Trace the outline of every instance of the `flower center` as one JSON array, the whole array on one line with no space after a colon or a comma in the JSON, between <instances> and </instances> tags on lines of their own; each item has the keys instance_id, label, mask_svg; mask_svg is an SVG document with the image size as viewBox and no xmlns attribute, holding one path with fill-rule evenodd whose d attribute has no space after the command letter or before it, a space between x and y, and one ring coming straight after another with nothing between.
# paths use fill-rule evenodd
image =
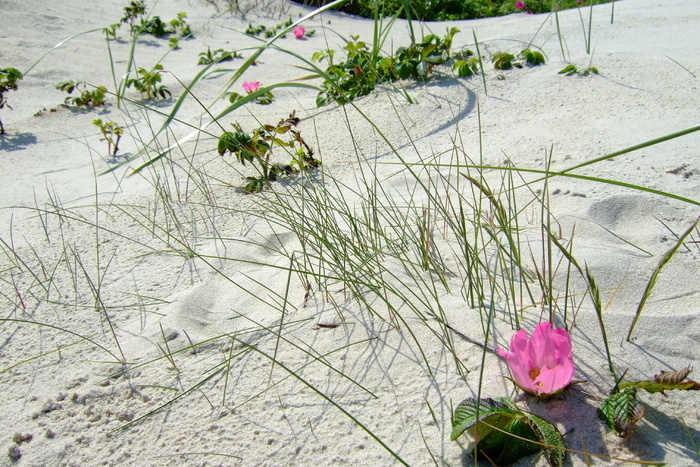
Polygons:
<instances>
[{"instance_id":1,"label":"flower center","mask_svg":"<svg viewBox=\"0 0 700 467\"><path fill-rule=\"evenodd\" d=\"M540 373L540 369L538 368L531 368L529 371L529 376L532 381L535 381L537 377L538 377Z\"/></svg>"}]
</instances>

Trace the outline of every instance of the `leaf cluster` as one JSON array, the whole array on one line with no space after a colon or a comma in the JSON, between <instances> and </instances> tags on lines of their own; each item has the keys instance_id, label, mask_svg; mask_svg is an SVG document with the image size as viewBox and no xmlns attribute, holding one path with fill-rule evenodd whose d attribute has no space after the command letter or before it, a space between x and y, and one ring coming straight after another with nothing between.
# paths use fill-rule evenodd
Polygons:
<instances>
[{"instance_id":1,"label":"leaf cluster","mask_svg":"<svg viewBox=\"0 0 700 467\"><path fill-rule=\"evenodd\" d=\"M118 23L112 24L102 29L108 39L116 39L118 30L122 24L129 24L132 35L137 36L143 34L150 34L156 37L165 37L171 34L176 34L181 37L192 37L190 25L186 21L187 14L184 12L177 13L177 18L173 19L168 22L163 21L158 15L151 18L144 17L146 13L146 7L144 1L132 1L124 9L124 15ZM177 49L177 41L171 40L170 45L173 49ZM138 24L134 23L139 20Z\"/></svg>"},{"instance_id":2,"label":"leaf cluster","mask_svg":"<svg viewBox=\"0 0 700 467\"><path fill-rule=\"evenodd\" d=\"M599 70L596 67L590 66L580 70L574 64L570 64L558 72L558 74L563 74L567 76L571 76L575 74L582 76L587 76L591 74L599 74Z\"/></svg>"},{"instance_id":3,"label":"leaf cluster","mask_svg":"<svg viewBox=\"0 0 700 467\"><path fill-rule=\"evenodd\" d=\"M426 79L435 65L440 65L446 63L450 58L450 52L454 35L460 32L458 28L452 27L443 38L433 34L427 35L422 42L410 45L409 47L401 47L397 50L394 60L393 68L397 76L402 79L406 79L410 77L416 79Z\"/></svg>"},{"instance_id":4,"label":"leaf cluster","mask_svg":"<svg viewBox=\"0 0 700 467\"><path fill-rule=\"evenodd\" d=\"M145 14L146 10L145 2L142 0L132 0L127 6L123 8L124 12L124 16L120 20L120 24L124 24L128 23L133 26L134 21L138 19Z\"/></svg>"},{"instance_id":5,"label":"leaf cluster","mask_svg":"<svg viewBox=\"0 0 700 467\"><path fill-rule=\"evenodd\" d=\"M220 62L227 61L231 61L236 58L243 58L241 54L234 50L233 51L229 51L222 49L218 49L212 52L209 47L206 52L200 52L199 55L198 65L207 65Z\"/></svg>"},{"instance_id":6,"label":"leaf cluster","mask_svg":"<svg viewBox=\"0 0 700 467\"><path fill-rule=\"evenodd\" d=\"M502 465L512 463L523 457L536 453L543 449L547 450L547 458L552 466L562 466L566 452L562 436L556 427L541 417L520 410L513 402L506 398L484 399L468 398L461 402L455 410L452 420L452 428L451 439L454 441L466 432L474 441L472 448L477 457L485 457L497 465Z\"/></svg>"},{"instance_id":7,"label":"leaf cluster","mask_svg":"<svg viewBox=\"0 0 700 467\"><path fill-rule=\"evenodd\" d=\"M659 392L664 395L666 390L700 390L700 383L685 378L692 372L691 366L675 371L662 371L651 380L636 381L636 382L620 380L609 396L598 409L599 417L621 437L630 438L632 429L637 422L643 418L645 411L637 397L639 389L644 390L650 393L655 393Z\"/></svg>"},{"instance_id":8,"label":"leaf cluster","mask_svg":"<svg viewBox=\"0 0 700 467\"><path fill-rule=\"evenodd\" d=\"M13 108L8 103L5 93L9 91L18 89L18 83L22 78L22 73L14 68L9 67L7 68L0 68L0 109L2 109L6 106L11 109ZM0 135L5 133L1 119L0 121Z\"/></svg>"},{"instance_id":9,"label":"leaf cluster","mask_svg":"<svg viewBox=\"0 0 700 467\"><path fill-rule=\"evenodd\" d=\"M327 77L321 85L321 90L317 97L317 105L322 106L332 100L340 104L344 104L369 93L381 82L391 82L404 79L426 80L431 75L435 66L454 61L450 54L454 35L460 31L456 28L451 28L443 38L433 34L426 36L422 42L399 48L394 56L382 56L358 38L360 36L352 36L343 49L346 51L346 59L340 63L333 63L334 51L330 50L316 52L311 59L317 63L328 59L329 65L325 71ZM476 71L476 61L467 58L456 68L461 76L468 76Z\"/></svg>"},{"instance_id":10,"label":"leaf cluster","mask_svg":"<svg viewBox=\"0 0 700 467\"><path fill-rule=\"evenodd\" d=\"M141 93L142 97L149 99L163 99L170 98L172 95L166 86L158 84L162 81L161 73L164 67L160 64L156 64L150 71L143 68L136 69L137 75L135 78L130 78L125 81L126 88L132 86Z\"/></svg>"},{"instance_id":11,"label":"leaf cluster","mask_svg":"<svg viewBox=\"0 0 700 467\"><path fill-rule=\"evenodd\" d=\"M132 0L128 5L123 8L124 11L124 15L118 23L114 23L103 29L103 31L108 38L116 39L116 32L122 24L129 24L132 33L135 31L134 26L134 22L143 16L146 12L145 2L142 0Z\"/></svg>"},{"instance_id":12,"label":"leaf cluster","mask_svg":"<svg viewBox=\"0 0 700 467\"><path fill-rule=\"evenodd\" d=\"M88 89L88 84L83 81L65 81L56 85L56 89L67 92L70 95L65 98L65 104L70 105L74 105L78 107L91 107L104 105L104 99L107 92L106 87L102 86L95 87L91 90ZM77 96L72 95L74 91L78 92Z\"/></svg>"},{"instance_id":13,"label":"leaf cluster","mask_svg":"<svg viewBox=\"0 0 700 467\"><path fill-rule=\"evenodd\" d=\"M102 141L106 141L108 145L108 153L115 157L118 150L118 145L124 131L116 122L110 122L105 123L100 119L95 119L92 123L99 128L103 136L100 140Z\"/></svg>"},{"instance_id":14,"label":"leaf cluster","mask_svg":"<svg viewBox=\"0 0 700 467\"><path fill-rule=\"evenodd\" d=\"M276 125L264 125L249 134L242 130L239 124L233 124L234 131L225 133L219 138L217 151L222 156L229 152L235 155L237 161L244 165L249 164L259 166L260 177L247 177L248 182L243 189L246 193L258 192L282 176L286 176L320 166L320 161L315 159L313 150L302 138L300 131L296 130L300 121L293 110L287 119L283 119ZM291 157L289 164L271 163L272 151L274 147L286 147Z\"/></svg>"},{"instance_id":15,"label":"leaf cluster","mask_svg":"<svg viewBox=\"0 0 700 467\"><path fill-rule=\"evenodd\" d=\"M264 25L258 25L254 26L250 22L244 33L251 36L258 36L262 35L267 38L270 38L274 36L281 30L287 28L293 24L293 21L290 17L287 21L283 22L271 27L267 27Z\"/></svg>"},{"instance_id":16,"label":"leaf cluster","mask_svg":"<svg viewBox=\"0 0 700 467\"><path fill-rule=\"evenodd\" d=\"M171 34L176 34L181 37L191 37L192 34L190 26L186 21L187 16L185 12L181 12L177 14L177 18L165 23L159 16L155 16L149 19L142 18L140 24L134 28L138 35L143 34L150 34L158 38L167 36Z\"/></svg>"},{"instance_id":17,"label":"leaf cluster","mask_svg":"<svg viewBox=\"0 0 700 467\"><path fill-rule=\"evenodd\" d=\"M7 99L4 94L9 91L18 89L18 83L22 78L22 73L14 68L2 68L0 71L0 110L6 105L11 108L7 103Z\"/></svg>"},{"instance_id":18,"label":"leaf cluster","mask_svg":"<svg viewBox=\"0 0 700 467\"><path fill-rule=\"evenodd\" d=\"M528 48L521 51L516 58L515 55L505 52L499 53L492 56L492 62L496 70L508 70L514 68L523 68L524 64L535 66L545 64L546 61L544 55L539 51L534 51Z\"/></svg>"}]
</instances>

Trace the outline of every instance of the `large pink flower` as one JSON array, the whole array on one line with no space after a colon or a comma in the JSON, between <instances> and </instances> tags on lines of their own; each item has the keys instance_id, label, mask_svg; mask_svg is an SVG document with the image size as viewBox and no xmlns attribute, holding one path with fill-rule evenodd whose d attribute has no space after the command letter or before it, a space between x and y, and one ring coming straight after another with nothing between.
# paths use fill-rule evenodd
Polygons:
<instances>
[{"instance_id":1,"label":"large pink flower","mask_svg":"<svg viewBox=\"0 0 700 467\"><path fill-rule=\"evenodd\" d=\"M525 330L521 329L511 337L510 352L497 348L499 355L505 359L511 373L514 383L523 390L542 399L558 393L565 389L571 383L574 373L574 365L572 357L572 345L569 333L562 328L554 329L549 322L543 322L538 325L529 339Z\"/></svg>"},{"instance_id":2,"label":"large pink flower","mask_svg":"<svg viewBox=\"0 0 700 467\"><path fill-rule=\"evenodd\" d=\"M525 5L523 1L519 0L515 2L515 8L519 10L523 10L525 7Z\"/></svg>"}]
</instances>

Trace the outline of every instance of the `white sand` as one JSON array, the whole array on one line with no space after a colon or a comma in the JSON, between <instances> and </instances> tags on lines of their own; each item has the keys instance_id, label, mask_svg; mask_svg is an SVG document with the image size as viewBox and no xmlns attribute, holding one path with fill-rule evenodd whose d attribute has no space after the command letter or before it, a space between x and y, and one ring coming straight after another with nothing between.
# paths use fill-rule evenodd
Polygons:
<instances>
[{"instance_id":1,"label":"white sand","mask_svg":"<svg viewBox=\"0 0 700 467\"><path fill-rule=\"evenodd\" d=\"M350 413L410 465L471 463L460 445L449 440L451 407L478 391L483 350L453 335L458 356L470 373L461 379L452 357L428 328L439 329L435 322L421 323L409 313L405 316L425 352L424 358L406 327L394 329L386 316L374 316L334 288L348 325L321 329L315 324L337 322L338 314L317 289L306 304L300 279L293 274L278 360L331 399L332 403L254 352L233 360L227 381L221 373L192 390L229 356L246 348L225 338L173 356L177 371L162 355L161 325L172 351L228 332L272 355L278 340L259 326L279 326L280 313L265 303L279 303L286 290L288 258L242 241L272 242L289 251L299 247L294 236L245 213L255 207L254 198L233 189L242 178L215 153L216 139L206 135L172 156L185 169L169 180L174 212L184 224L180 233L170 224L158 225L202 255L234 258L240 261L190 260L166 252L162 231L138 224L164 209L152 186L163 167L127 179L125 169L95 178L93 174L113 165L92 119L113 119L129 129L120 146L122 155L133 155L163 118L133 111L128 121L110 96L106 107L86 112L59 106L65 96L54 88L60 80L84 80L114 90L105 39L99 32L76 37L44 58L7 97L13 108L0 111L8 135L0 140L0 209L2 318L45 323L94 340L56 350L81 338L49 327L5 320L0 331L0 441L2 465L11 463L5 452L16 445L23 455L17 465L386 465L399 462L340 410ZM542 47L550 61L544 66L504 72L505 80L487 63L487 96L480 76L455 80L449 71L425 85L407 84L416 105L383 87L356 102L409 162L451 148L454 137L475 161L479 153L478 105L481 115L484 165L501 165L507 157L518 167L542 169L551 147L553 170L563 169L700 123L697 51L700 43L700 8L695 0L624 0L615 3L614 24L610 24L611 4L594 8L591 57L586 54L579 13L563 11L559 20L572 62L583 68L592 61L600 76L565 77L556 73L564 67L553 17L521 14L459 23L454 48L473 42L472 28L489 52L522 50L522 40ZM695 232L662 272L630 343L624 339L651 272L676 239L698 216L700 133L693 134L580 169L577 173L636 184L695 200L693 204L626 188L563 177L551 181L551 208L568 240L575 223L574 255L588 265L604 295L605 320L615 366L633 380L698 363L700 253ZM577 378L589 381L544 404L512 390L504 363L490 352L485 358L482 397L516 396L517 403L559 425L570 449L618 458L692 465L699 463L682 422L700 443L700 419L697 393L641 394L647 412L629 440L618 438L597 418L596 409L613 385L594 309L584 299L572 334ZM359 170L347 121L364 155L385 162L397 159L351 106L316 108L314 91L279 89L271 106L248 105L223 119L224 128L236 120L249 131L256 122L275 123L295 108L305 137L316 148L329 175L356 188ZM161 0L152 12L168 20L185 10L196 36L165 56L168 42L146 37L137 43L136 64L148 68L160 59L168 72L162 80L178 98L183 90L172 75L187 83L198 71L197 54L206 49L253 47L257 42L239 33L249 23L273 25L312 10L278 1L242 20L217 13L202 1ZM1 3L0 65L25 70L56 44L75 33L112 24L121 17L124 0ZM342 47L339 39L320 25L370 41L373 22L334 12L307 22L317 35L301 42L290 35L279 44L308 58L317 50ZM484 341L479 314L462 301L458 277L451 294L438 285L439 299L451 325L474 340ZM305 75L291 55L268 50L241 80L273 84ZM197 177L188 178L183 154L213 177L209 191L222 210L202 209ZM114 358L121 356L108 322L96 309L87 275L97 287L131 371L122 376ZM405 181L386 165L379 168L383 188L395 196L411 197ZM201 102L211 103L225 84L229 74L200 82L194 90ZM111 42L118 78L126 66L129 42ZM201 108L189 98L177 118L197 126ZM388 48L408 43L406 23L399 20L390 33ZM513 330L499 315L494 336L505 346ZM182 395L173 405L125 429L119 427ZM532 330L541 312L536 306L526 313L525 329ZM192 131L184 123L175 123L170 142ZM423 25L440 36L450 24ZM584 455L569 454L568 463L585 465ZM33 434L33 440L16 444L14 434ZM72 214L61 222L54 212L62 206ZM526 232L537 255L537 229ZM329 352L326 365L311 360ZM594 466L619 462L593 458ZM108 229L95 233L94 222ZM529 458L522 465L546 462ZM157 109L167 112L174 100ZM329 368L351 377L358 386Z\"/></svg>"}]
</instances>

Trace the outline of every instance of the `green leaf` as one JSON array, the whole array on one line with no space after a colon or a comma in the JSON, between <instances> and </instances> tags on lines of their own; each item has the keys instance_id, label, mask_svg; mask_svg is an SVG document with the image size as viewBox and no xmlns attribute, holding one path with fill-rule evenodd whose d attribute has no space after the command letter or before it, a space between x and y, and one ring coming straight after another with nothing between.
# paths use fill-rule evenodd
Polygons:
<instances>
[{"instance_id":1,"label":"green leaf","mask_svg":"<svg viewBox=\"0 0 700 467\"><path fill-rule=\"evenodd\" d=\"M570 64L558 72L558 74L565 74L566 76L570 76L574 74L578 71L577 67L574 65Z\"/></svg>"},{"instance_id":2,"label":"green leaf","mask_svg":"<svg viewBox=\"0 0 700 467\"><path fill-rule=\"evenodd\" d=\"M566 449L564 444L563 437L557 428L549 422L541 417L533 414L525 413L530 426L542 443L548 445L544 448L548 451L548 460L552 466L562 466L566 453Z\"/></svg>"},{"instance_id":3,"label":"green leaf","mask_svg":"<svg viewBox=\"0 0 700 467\"><path fill-rule=\"evenodd\" d=\"M545 57L541 52L537 51L532 51L531 49L527 49L522 52L528 64L535 66L540 65L545 63Z\"/></svg>"},{"instance_id":4,"label":"green leaf","mask_svg":"<svg viewBox=\"0 0 700 467\"><path fill-rule=\"evenodd\" d=\"M562 465L565 454L563 438L555 426L538 416L522 412L513 402L505 398L493 399L483 399L479 402L473 397L461 402L456 409L452 421L451 439L455 440L466 431L475 441L474 448L479 456L484 456L499 465L511 463L523 457L540 451L546 445L549 462L556 467Z\"/></svg>"},{"instance_id":5,"label":"green leaf","mask_svg":"<svg viewBox=\"0 0 700 467\"><path fill-rule=\"evenodd\" d=\"M513 67L512 61L515 57L511 54L507 53L501 53L493 56L492 60L495 69L503 70L507 70Z\"/></svg>"},{"instance_id":6,"label":"green leaf","mask_svg":"<svg viewBox=\"0 0 700 467\"><path fill-rule=\"evenodd\" d=\"M437 44L429 44L431 45L427 45L422 51L421 54L423 59L424 59L437 48Z\"/></svg>"},{"instance_id":7,"label":"green leaf","mask_svg":"<svg viewBox=\"0 0 700 467\"><path fill-rule=\"evenodd\" d=\"M606 421L607 425L617 433L620 437L630 438L632 427L644 416L644 409L637 400L637 387L631 386L611 395L606 399L598 410L600 418Z\"/></svg>"},{"instance_id":8,"label":"green leaf","mask_svg":"<svg viewBox=\"0 0 700 467\"><path fill-rule=\"evenodd\" d=\"M510 409L508 405L502 401L489 398L483 399L478 404L475 398L469 398L462 401L455 410L452 422L453 429L451 436L451 440L455 440L468 429L475 425L477 421L481 421L495 414L509 414L513 416L518 416L517 412ZM477 417L477 406L478 405L478 420Z\"/></svg>"},{"instance_id":9,"label":"green leaf","mask_svg":"<svg viewBox=\"0 0 700 467\"><path fill-rule=\"evenodd\" d=\"M647 380L634 382L626 381L619 384L619 389L624 389L630 387L634 387L645 390L651 393L660 392L665 395L665 390L700 390L700 383L690 380L686 380L686 377L693 371L689 366L680 370L672 371L661 371L660 375L655 375L654 381Z\"/></svg>"}]
</instances>

